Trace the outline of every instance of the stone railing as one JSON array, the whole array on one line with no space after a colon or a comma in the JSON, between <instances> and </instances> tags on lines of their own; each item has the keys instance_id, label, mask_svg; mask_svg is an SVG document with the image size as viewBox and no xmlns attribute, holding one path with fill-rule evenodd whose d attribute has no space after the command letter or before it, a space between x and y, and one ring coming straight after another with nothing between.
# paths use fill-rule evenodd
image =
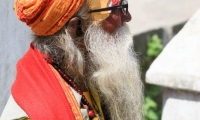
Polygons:
<instances>
[{"instance_id":1,"label":"stone railing","mask_svg":"<svg viewBox=\"0 0 200 120\"><path fill-rule=\"evenodd\" d=\"M200 120L200 54L199 56L200 50L200 8L194 15L186 24L183 28L166 46L162 52L152 64L146 74L146 82L152 84L158 85L164 87L163 96L163 111L162 120Z\"/></svg>"}]
</instances>

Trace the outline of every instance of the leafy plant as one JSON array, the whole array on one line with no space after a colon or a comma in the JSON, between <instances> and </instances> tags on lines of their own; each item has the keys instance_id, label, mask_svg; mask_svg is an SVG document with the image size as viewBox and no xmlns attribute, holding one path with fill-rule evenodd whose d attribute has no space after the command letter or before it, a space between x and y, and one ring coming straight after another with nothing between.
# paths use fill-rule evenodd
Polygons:
<instances>
[{"instance_id":1,"label":"leafy plant","mask_svg":"<svg viewBox=\"0 0 200 120\"><path fill-rule=\"evenodd\" d=\"M148 84L145 84L145 98L144 111L145 119L148 120L160 120L161 118L161 113L162 115L161 108L161 102L162 104L161 95L161 88L157 86ZM141 67L143 68L142 74L143 80L145 77L146 72L151 64L158 55L159 55L163 48L163 46L161 42L162 41L157 34L154 34L150 39L147 44L147 51L146 55L141 63Z\"/></svg>"},{"instance_id":2,"label":"leafy plant","mask_svg":"<svg viewBox=\"0 0 200 120\"><path fill-rule=\"evenodd\" d=\"M144 112L146 119L156 120L160 119L159 118L156 112L155 113L155 109L157 109L157 104L150 96L146 96L145 99Z\"/></svg>"},{"instance_id":3,"label":"leafy plant","mask_svg":"<svg viewBox=\"0 0 200 120\"><path fill-rule=\"evenodd\" d=\"M163 49L163 45L161 43L161 39L157 36L159 35L155 34L151 37L151 39L147 44L148 49L147 50L147 56L152 57L157 57L162 50Z\"/></svg>"}]
</instances>

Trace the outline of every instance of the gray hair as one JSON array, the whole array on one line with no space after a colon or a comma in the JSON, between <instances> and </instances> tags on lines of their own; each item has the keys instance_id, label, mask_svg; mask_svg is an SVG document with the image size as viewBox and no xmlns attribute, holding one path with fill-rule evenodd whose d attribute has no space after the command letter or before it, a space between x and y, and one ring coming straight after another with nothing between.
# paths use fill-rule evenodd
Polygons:
<instances>
[{"instance_id":1,"label":"gray hair","mask_svg":"<svg viewBox=\"0 0 200 120\"><path fill-rule=\"evenodd\" d=\"M40 36L34 35L34 39L32 43L34 47L35 47L44 54L45 54L48 60L53 60L62 70L66 72L75 80L83 76L84 62L83 55L83 51L82 51L79 49L78 49L69 33L68 34L67 28L67 24L69 23L66 23L60 30L53 35L47 36ZM86 20L90 19L89 18L88 11L89 10L88 6L86 2L84 2L82 6L79 10L74 16L78 16L83 19Z\"/></svg>"}]
</instances>

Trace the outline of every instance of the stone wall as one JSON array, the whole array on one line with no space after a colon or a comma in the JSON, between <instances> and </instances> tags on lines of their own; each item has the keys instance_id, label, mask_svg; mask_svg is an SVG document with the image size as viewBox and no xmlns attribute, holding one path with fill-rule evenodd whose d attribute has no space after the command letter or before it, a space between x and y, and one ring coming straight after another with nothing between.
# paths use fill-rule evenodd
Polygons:
<instances>
[{"instance_id":1,"label":"stone wall","mask_svg":"<svg viewBox=\"0 0 200 120\"><path fill-rule=\"evenodd\" d=\"M200 8L190 19L181 30L167 45L151 65L147 72L146 77L146 83L153 84L161 86L164 88L163 97L163 107L162 120L200 120L200 116L199 112L200 108L200 73L199 75L200 67L200 56L198 55L200 50Z\"/></svg>"}]
</instances>

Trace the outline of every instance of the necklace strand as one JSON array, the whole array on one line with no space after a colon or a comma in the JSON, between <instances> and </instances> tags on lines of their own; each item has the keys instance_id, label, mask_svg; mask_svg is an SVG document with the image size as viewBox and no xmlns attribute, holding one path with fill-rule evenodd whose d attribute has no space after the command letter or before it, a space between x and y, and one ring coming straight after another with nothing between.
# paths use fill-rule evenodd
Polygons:
<instances>
[{"instance_id":1,"label":"necklace strand","mask_svg":"<svg viewBox=\"0 0 200 120\"><path fill-rule=\"evenodd\" d=\"M63 72L62 71L58 66L57 64L53 63L52 64L52 65L59 73L64 80L77 92L82 96L81 100L81 104L84 105L85 105L89 108L87 108L88 112L88 117L89 115L90 119L94 118L95 116L93 108L87 100L85 96L83 95L83 91L80 90L77 85L75 85L74 81L68 76L70 75L68 75Z\"/></svg>"}]
</instances>

